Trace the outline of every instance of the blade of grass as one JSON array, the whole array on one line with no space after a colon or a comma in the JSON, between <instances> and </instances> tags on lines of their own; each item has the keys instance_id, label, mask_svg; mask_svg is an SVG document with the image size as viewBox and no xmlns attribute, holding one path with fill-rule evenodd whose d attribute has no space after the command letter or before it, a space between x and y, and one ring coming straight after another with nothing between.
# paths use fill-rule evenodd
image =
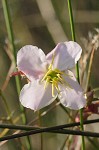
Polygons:
<instances>
[{"instance_id":1,"label":"blade of grass","mask_svg":"<svg viewBox=\"0 0 99 150\"><path fill-rule=\"evenodd\" d=\"M40 110L36 113L38 113L38 126L42 127L40 126L42 126L41 119ZM41 144L40 150L43 150L43 134L41 132L40 136L40 140Z\"/></svg>"},{"instance_id":2,"label":"blade of grass","mask_svg":"<svg viewBox=\"0 0 99 150\"><path fill-rule=\"evenodd\" d=\"M88 73L86 83L86 91L88 91L88 88L90 81L91 72L93 59L94 58L95 50L94 46L93 45L92 51L90 57L88 69Z\"/></svg>"},{"instance_id":3,"label":"blade of grass","mask_svg":"<svg viewBox=\"0 0 99 150\"><path fill-rule=\"evenodd\" d=\"M11 20L10 14L8 6L8 4L7 0L2 0L2 3L4 14L6 26L8 35L8 38L10 42L11 46L11 50L13 51L14 59L15 60L13 60L16 65L16 51L14 41L14 37L12 25ZM21 87L20 89L20 81L18 76L15 77L17 92L19 96L20 91ZM24 108L23 109L22 105L20 105L20 110L22 114L22 119L24 125L26 122L26 118ZM30 142L29 138L26 138L26 141L28 150L32 149L31 148Z\"/></svg>"},{"instance_id":4,"label":"blade of grass","mask_svg":"<svg viewBox=\"0 0 99 150\"><path fill-rule=\"evenodd\" d=\"M5 106L8 117L12 116L11 115L11 113L6 100L0 88L0 96L1 96Z\"/></svg>"},{"instance_id":5,"label":"blade of grass","mask_svg":"<svg viewBox=\"0 0 99 150\"><path fill-rule=\"evenodd\" d=\"M67 0L68 4L68 8L70 21L71 30L72 38L73 41L76 41L75 31L74 24L73 15L72 11L71 0ZM80 127L82 131L84 131L83 122L83 109L80 109ZM80 83L79 72L79 66L77 61L76 68L76 76L79 83ZM85 150L85 145L84 136L82 136L82 150Z\"/></svg>"}]
</instances>

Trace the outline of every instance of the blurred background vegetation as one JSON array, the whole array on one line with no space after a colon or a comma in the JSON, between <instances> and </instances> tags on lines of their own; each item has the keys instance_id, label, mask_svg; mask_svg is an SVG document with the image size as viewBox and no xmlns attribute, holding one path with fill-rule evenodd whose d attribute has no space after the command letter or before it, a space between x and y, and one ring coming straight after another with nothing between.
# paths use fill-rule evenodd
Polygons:
<instances>
[{"instance_id":1,"label":"blurred background vegetation","mask_svg":"<svg viewBox=\"0 0 99 150\"><path fill-rule=\"evenodd\" d=\"M13 31L14 37L14 41L16 53L22 46L32 44L30 45L35 45L41 48L46 54L53 49L58 42L71 40L71 35L69 17L67 2L66 0L8 0L8 6L10 13L11 20ZM13 62L13 55L11 51L10 52L8 37L4 15L2 4L2 0L0 2L0 89L2 90L2 94L0 96L0 123L4 122L6 123L23 124L22 119L20 111L20 106L19 98L16 87L15 79L14 77L10 78L9 76L15 69ZM83 0L77 1L71 0L73 9L73 13L75 26L75 30L77 42L81 45L83 49L83 53L86 53L86 42L89 42L90 35L91 36L97 32L94 29L99 27L99 0ZM60 106L56 106L53 104L41 110L40 113L48 110L48 113L40 118L41 126L47 126L58 125L63 124L68 122L68 116L64 110ZM43 141L43 150L57 150L66 149L65 143L67 137L66 135L50 134L45 133L42 135ZM27 150L26 139L22 137L21 139L2 142L0 144L0 150ZM94 88L99 86L99 71L98 67L99 63L99 51L97 50L95 54L92 67L91 80L90 85ZM32 121L32 125L39 125L38 114L36 111L35 113L29 109L25 109L26 118L26 124ZM34 135L30 136L30 140L31 146L33 150L41 150L41 135ZM0 130L0 137L4 135L13 133L12 131L6 130ZM95 149L87 139L86 149L90 148L94 150ZM22 78L21 82L21 86L26 82ZM93 128L91 125L91 130L95 131L97 127ZM97 142L97 139L93 139L93 141ZM84 89L84 84L86 81L84 81L83 87ZM96 95L99 95L98 91Z\"/></svg>"}]
</instances>

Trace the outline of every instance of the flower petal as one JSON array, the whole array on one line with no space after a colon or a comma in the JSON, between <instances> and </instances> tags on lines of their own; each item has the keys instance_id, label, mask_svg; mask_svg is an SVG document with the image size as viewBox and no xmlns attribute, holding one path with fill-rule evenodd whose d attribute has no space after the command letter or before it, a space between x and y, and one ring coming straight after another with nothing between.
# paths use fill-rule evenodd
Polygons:
<instances>
[{"instance_id":1,"label":"flower petal","mask_svg":"<svg viewBox=\"0 0 99 150\"><path fill-rule=\"evenodd\" d=\"M75 66L75 65L79 59L81 55L82 51L81 47L80 46L80 45L75 42L71 41L68 42L60 43L49 53L48 53L46 57L49 63L51 63L53 55L55 55L53 67L54 65L54 68L57 68L62 71L65 70L69 69Z\"/></svg>"},{"instance_id":2,"label":"flower petal","mask_svg":"<svg viewBox=\"0 0 99 150\"><path fill-rule=\"evenodd\" d=\"M76 80L76 79L71 71L68 71L65 73L69 75L65 77L65 81L71 86L69 87L65 85L59 85L60 89L61 93L60 91L59 97L62 104L67 107L71 109L77 110L82 108L86 105L86 101L84 97L82 88L81 87L77 81Z\"/></svg>"},{"instance_id":3,"label":"flower petal","mask_svg":"<svg viewBox=\"0 0 99 150\"><path fill-rule=\"evenodd\" d=\"M49 84L46 88L45 90L44 87L44 83L41 83L41 85L39 80L34 80L34 82L31 82L25 85L22 89L20 94L20 98L21 104L25 107L29 108L36 111L37 110L42 108L52 103L56 98L56 95L53 99L52 96L52 91L51 84Z\"/></svg>"},{"instance_id":4,"label":"flower petal","mask_svg":"<svg viewBox=\"0 0 99 150\"><path fill-rule=\"evenodd\" d=\"M18 51L17 58L17 66L20 71L21 71L31 80L35 78L37 78L35 79L39 78L39 76L43 74L46 69L46 64L47 64L45 55L42 50L35 46L29 45L27 45L23 47Z\"/></svg>"}]
</instances>

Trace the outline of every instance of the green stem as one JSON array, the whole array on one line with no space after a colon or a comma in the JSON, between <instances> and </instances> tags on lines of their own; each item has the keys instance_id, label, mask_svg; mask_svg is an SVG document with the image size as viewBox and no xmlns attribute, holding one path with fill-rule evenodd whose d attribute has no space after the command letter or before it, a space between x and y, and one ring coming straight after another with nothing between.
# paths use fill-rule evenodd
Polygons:
<instances>
[{"instance_id":1,"label":"green stem","mask_svg":"<svg viewBox=\"0 0 99 150\"><path fill-rule=\"evenodd\" d=\"M80 109L79 113L80 111L80 127L82 131L84 131L83 120L83 109ZM82 136L82 150L85 150L85 143L84 136Z\"/></svg>"},{"instance_id":2,"label":"green stem","mask_svg":"<svg viewBox=\"0 0 99 150\"><path fill-rule=\"evenodd\" d=\"M9 118L10 118L11 114L11 113L6 100L0 88L0 96L1 96L6 108L6 111Z\"/></svg>"},{"instance_id":3,"label":"green stem","mask_svg":"<svg viewBox=\"0 0 99 150\"><path fill-rule=\"evenodd\" d=\"M14 57L14 60L13 60L16 65L16 51L14 41L14 37L12 25L11 20L10 14L8 6L8 4L7 0L2 0L2 3L4 14L6 26L8 35L8 39L9 39L11 45L11 49L13 53ZM23 124L26 124L26 118L25 114L24 107L23 108L21 104L20 106L20 110L22 114L22 120ZM18 76L15 77L17 92L19 96L19 94L21 89L20 85L20 81ZM30 142L28 137L26 140L28 150L30 150Z\"/></svg>"},{"instance_id":4,"label":"green stem","mask_svg":"<svg viewBox=\"0 0 99 150\"><path fill-rule=\"evenodd\" d=\"M86 83L86 90L87 92L90 81L91 72L93 59L94 58L95 50L94 46L93 46L91 54L89 63L88 72Z\"/></svg>"},{"instance_id":5,"label":"green stem","mask_svg":"<svg viewBox=\"0 0 99 150\"><path fill-rule=\"evenodd\" d=\"M73 17L72 8L71 4L71 0L67 0L68 4L68 8L70 21L71 30L72 38L73 41L76 41L75 31Z\"/></svg>"},{"instance_id":6,"label":"green stem","mask_svg":"<svg viewBox=\"0 0 99 150\"><path fill-rule=\"evenodd\" d=\"M41 127L42 125L41 120L40 109L38 112L38 126ZM41 132L40 136L41 144L40 150L43 150L43 134Z\"/></svg>"},{"instance_id":7,"label":"green stem","mask_svg":"<svg viewBox=\"0 0 99 150\"><path fill-rule=\"evenodd\" d=\"M71 0L67 0L68 4L69 15L70 21L71 30L72 38L73 41L76 41L75 31L73 17L72 8L71 4ZM80 127L82 131L84 131L83 122L83 109L80 109ZM76 68L76 74L78 82L80 83L79 72L79 66L77 61ZM84 136L82 136L82 150L85 150L85 145Z\"/></svg>"}]
</instances>

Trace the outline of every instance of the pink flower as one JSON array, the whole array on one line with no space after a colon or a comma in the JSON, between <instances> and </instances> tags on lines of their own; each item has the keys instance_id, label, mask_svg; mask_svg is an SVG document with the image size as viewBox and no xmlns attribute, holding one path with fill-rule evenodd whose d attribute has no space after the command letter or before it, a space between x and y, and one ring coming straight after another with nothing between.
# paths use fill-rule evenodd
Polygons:
<instances>
[{"instance_id":1,"label":"pink flower","mask_svg":"<svg viewBox=\"0 0 99 150\"><path fill-rule=\"evenodd\" d=\"M36 46L28 45L25 46L20 49L17 55L17 66L19 71L26 75L30 82L23 87L20 94L20 101L23 106L31 109L36 110L40 109L50 104L58 97L63 105L67 107L72 109L77 110L84 107L86 103L86 101L84 97L82 88L81 87L77 81L74 75L69 69L70 69L75 66L76 63L79 59L81 55L82 51L81 47L75 42L71 41L69 42L59 43L51 52L46 55L45 55L43 51L37 47Z\"/></svg>"}]
</instances>

